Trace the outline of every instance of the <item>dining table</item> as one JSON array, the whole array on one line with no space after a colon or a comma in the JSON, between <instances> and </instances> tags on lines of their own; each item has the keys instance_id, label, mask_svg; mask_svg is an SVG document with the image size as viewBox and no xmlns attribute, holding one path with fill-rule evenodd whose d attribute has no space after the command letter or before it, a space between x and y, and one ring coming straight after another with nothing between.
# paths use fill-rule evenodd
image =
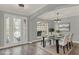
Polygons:
<instances>
[{"instance_id":1,"label":"dining table","mask_svg":"<svg viewBox=\"0 0 79 59\"><path fill-rule=\"evenodd\" d=\"M56 52L59 53L59 40L61 40L62 36L57 36L53 37L52 41L53 39L56 43ZM46 45L45 38L47 37L43 37L42 43L43 41L43 47L47 46Z\"/></svg>"}]
</instances>

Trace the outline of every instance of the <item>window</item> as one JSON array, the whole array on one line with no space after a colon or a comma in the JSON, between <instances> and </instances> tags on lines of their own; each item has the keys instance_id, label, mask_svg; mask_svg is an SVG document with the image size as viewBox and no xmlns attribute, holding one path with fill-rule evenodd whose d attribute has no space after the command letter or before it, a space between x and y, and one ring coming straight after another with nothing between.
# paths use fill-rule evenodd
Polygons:
<instances>
[{"instance_id":1,"label":"window","mask_svg":"<svg viewBox=\"0 0 79 59\"><path fill-rule=\"evenodd\" d=\"M13 36L15 42L16 41L18 41L16 42L21 41L21 19L17 18L13 18L13 34L14 38Z\"/></svg>"},{"instance_id":2,"label":"window","mask_svg":"<svg viewBox=\"0 0 79 59\"><path fill-rule=\"evenodd\" d=\"M40 21L40 23L38 20L37 25L37 36L41 35L41 34L44 30L45 34L48 34L48 23Z\"/></svg>"},{"instance_id":3,"label":"window","mask_svg":"<svg viewBox=\"0 0 79 59\"><path fill-rule=\"evenodd\" d=\"M9 17L6 17L5 22L5 33L6 43L9 43L10 39L10 21Z\"/></svg>"}]
</instances>

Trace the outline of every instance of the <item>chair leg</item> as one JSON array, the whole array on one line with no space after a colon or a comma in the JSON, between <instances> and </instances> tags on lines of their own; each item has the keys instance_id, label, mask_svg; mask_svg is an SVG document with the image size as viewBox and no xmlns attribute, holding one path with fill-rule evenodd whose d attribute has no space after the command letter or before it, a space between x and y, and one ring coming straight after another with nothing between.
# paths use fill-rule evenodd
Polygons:
<instances>
[{"instance_id":1,"label":"chair leg","mask_svg":"<svg viewBox=\"0 0 79 59\"><path fill-rule=\"evenodd\" d=\"M71 40L71 45L73 48L73 42Z\"/></svg>"},{"instance_id":2,"label":"chair leg","mask_svg":"<svg viewBox=\"0 0 79 59\"><path fill-rule=\"evenodd\" d=\"M68 44L66 46L67 48L67 52L69 49L68 48Z\"/></svg>"},{"instance_id":3,"label":"chair leg","mask_svg":"<svg viewBox=\"0 0 79 59\"><path fill-rule=\"evenodd\" d=\"M63 46L63 52L65 55L65 46Z\"/></svg>"},{"instance_id":4,"label":"chair leg","mask_svg":"<svg viewBox=\"0 0 79 59\"><path fill-rule=\"evenodd\" d=\"M43 48L44 47L46 47L46 42L45 40Z\"/></svg>"},{"instance_id":5,"label":"chair leg","mask_svg":"<svg viewBox=\"0 0 79 59\"><path fill-rule=\"evenodd\" d=\"M51 46L51 40L49 40L50 44Z\"/></svg>"},{"instance_id":6,"label":"chair leg","mask_svg":"<svg viewBox=\"0 0 79 59\"><path fill-rule=\"evenodd\" d=\"M71 50L71 42L69 42L69 47Z\"/></svg>"},{"instance_id":7,"label":"chair leg","mask_svg":"<svg viewBox=\"0 0 79 59\"><path fill-rule=\"evenodd\" d=\"M54 45L54 41L53 39L53 43Z\"/></svg>"},{"instance_id":8,"label":"chair leg","mask_svg":"<svg viewBox=\"0 0 79 59\"><path fill-rule=\"evenodd\" d=\"M41 41L41 46L42 44L42 39Z\"/></svg>"}]
</instances>

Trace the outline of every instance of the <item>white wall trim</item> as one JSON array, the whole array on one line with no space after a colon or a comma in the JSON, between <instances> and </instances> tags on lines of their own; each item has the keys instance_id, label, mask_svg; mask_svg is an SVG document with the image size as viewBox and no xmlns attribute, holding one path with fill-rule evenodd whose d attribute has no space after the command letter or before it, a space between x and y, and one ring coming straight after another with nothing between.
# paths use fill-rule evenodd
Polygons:
<instances>
[{"instance_id":1,"label":"white wall trim","mask_svg":"<svg viewBox=\"0 0 79 59\"><path fill-rule=\"evenodd\" d=\"M35 40L28 42L31 43L37 42L43 40L41 39L39 40Z\"/></svg>"},{"instance_id":2,"label":"white wall trim","mask_svg":"<svg viewBox=\"0 0 79 59\"><path fill-rule=\"evenodd\" d=\"M35 40L27 43L27 42L16 44L18 43L16 43L9 45L1 47L0 46L0 50L3 49L5 49L18 46L24 45L36 42L41 41L41 39L39 40Z\"/></svg>"},{"instance_id":3,"label":"white wall trim","mask_svg":"<svg viewBox=\"0 0 79 59\"><path fill-rule=\"evenodd\" d=\"M43 39L37 39L39 40L34 40L29 42L29 43L38 42L36 41L41 41ZM75 43L79 43L79 41L72 41Z\"/></svg>"},{"instance_id":4,"label":"white wall trim","mask_svg":"<svg viewBox=\"0 0 79 59\"><path fill-rule=\"evenodd\" d=\"M78 43L79 45L79 41L73 41L74 43Z\"/></svg>"},{"instance_id":5,"label":"white wall trim","mask_svg":"<svg viewBox=\"0 0 79 59\"><path fill-rule=\"evenodd\" d=\"M32 43L37 42L42 40L41 38L40 40L36 40L28 42L28 43ZM78 43L79 45L79 41L73 41L73 43Z\"/></svg>"},{"instance_id":6,"label":"white wall trim","mask_svg":"<svg viewBox=\"0 0 79 59\"><path fill-rule=\"evenodd\" d=\"M0 46L0 50L3 49L11 48L14 47L23 45L30 44L25 42L23 43L16 44L18 43L16 43L9 45L1 47Z\"/></svg>"}]
</instances>

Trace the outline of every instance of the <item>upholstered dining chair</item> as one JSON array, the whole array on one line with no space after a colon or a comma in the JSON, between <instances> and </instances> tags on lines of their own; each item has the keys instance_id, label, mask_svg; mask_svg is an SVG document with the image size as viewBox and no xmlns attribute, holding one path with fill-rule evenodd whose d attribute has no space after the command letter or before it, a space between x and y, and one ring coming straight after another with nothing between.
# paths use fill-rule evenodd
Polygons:
<instances>
[{"instance_id":1,"label":"upholstered dining chair","mask_svg":"<svg viewBox=\"0 0 79 59\"><path fill-rule=\"evenodd\" d=\"M70 49L72 48L73 44L72 37L73 39L73 33L70 33L68 39L68 45Z\"/></svg>"},{"instance_id":2,"label":"upholstered dining chair","mask_svg":"<svg viewBox=\"0 0 79 59\"><path fill-rule=\"evenodd\" d=\"M65 53L65 49L66 47L68 51L68 35L66 35L62 38L61 39L60 41L59 39L59 47L60 45L63 49L63 53Z\"/></svg>"}]
</instances>

